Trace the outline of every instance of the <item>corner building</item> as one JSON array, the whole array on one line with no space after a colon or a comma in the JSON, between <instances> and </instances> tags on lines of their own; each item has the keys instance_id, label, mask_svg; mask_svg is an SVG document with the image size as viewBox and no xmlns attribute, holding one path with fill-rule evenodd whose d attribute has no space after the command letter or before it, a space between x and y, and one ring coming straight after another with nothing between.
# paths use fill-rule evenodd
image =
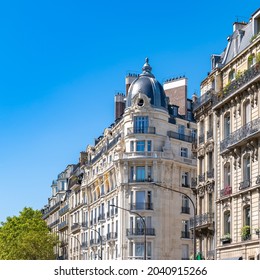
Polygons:
<instances>
[{"instance_id":1,"label":"corner building","mask_svg":"<svg viewBox=\"0 0 260 280\"><path fill-rule=\"evenodd\" d=\"M189 220L194 213L186 194L194 199L191 187L191 178L196 176L196 160L191 152L192 142L196 134L196 125L190 113L192 102L186 97L182 115L178 111L179 106L170 103L169 99L165 93L164 86L174 87L176 80L178 87L183 84L186 91L186 79L182 78L169 80L162 86L154 77L147 58L140 75L127 75L126 80L126 94L123 99L121 93L115 97L115 116L116 120L110 127L106 128L101 136L96 139L94 146L88 145L85 151L81 153L79 163L68 180L69 223L68 230L68 259L120 259L124 260L135 259L189 259L193 252L193 243ZM59 230L61 240L65 237ZM174 191L162 188L166 187ZM62 250L58 253L62 256ZM175 189L181 193L174 192Z\"/></svg>"},{"instance_id":2,"label":"corner building","mask_svg":"<svg viewBox=\"0 0 260 280\"><path fill-rule=\"evenodd\" d=\"M194 96L194 115L196 119L198 128L198 138L196 150L198 161L198 177L193 179L197 192L197 202L198 214L205 217L204 222L199 225L199 215L196 223L197 243L205 259L259 259L260 248L259 243L260 211L259 149L260 145L260 111L259 107L260 79L260 8L251 17L248 23L236 21L233 25L233 33L229 36L227 45L222 54L211 56L211 71L201 84L201 97Z\"/></svg>"}]
</instances>

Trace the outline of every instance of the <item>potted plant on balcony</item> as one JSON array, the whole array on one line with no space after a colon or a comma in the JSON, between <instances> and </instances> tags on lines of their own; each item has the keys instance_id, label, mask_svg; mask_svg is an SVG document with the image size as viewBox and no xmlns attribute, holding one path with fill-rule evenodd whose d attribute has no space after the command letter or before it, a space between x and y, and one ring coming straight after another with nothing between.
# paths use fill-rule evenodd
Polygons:
<instances>
[{"instance_id":1,"label":"potted plant on balcony","mask_svg":"<svg viewBox=\"0 0 260 280\"><path fill-rule=\"evenodd\" d=\"M223 244L228 243L232 242L231 241L231 237L230 233L225 233L227 234L224 234L220 240L220 242L221 240Z\"/></svg>"},{"instance_id":2,"label":"potted plant on balcony","mask_svg":"<svg viewBox=\"0 0 260 280\"><path fill-rule=\"evenodd\" d=\"M260 228L255 228L255 231L256 235L260 235Z\"/></svg>"},{"instance_id":3,"label":"potted plant on balcony","mask_svg":"<svg viewBox=\"0 0 260 280\"><path fill-rule=\"evenodd\" d=\"M250 226L246 225L247 226L243 226L241 229L241 236L242 240L247 240L249 239L251 235L250 234Z\"/></svg>"}]
</instances>

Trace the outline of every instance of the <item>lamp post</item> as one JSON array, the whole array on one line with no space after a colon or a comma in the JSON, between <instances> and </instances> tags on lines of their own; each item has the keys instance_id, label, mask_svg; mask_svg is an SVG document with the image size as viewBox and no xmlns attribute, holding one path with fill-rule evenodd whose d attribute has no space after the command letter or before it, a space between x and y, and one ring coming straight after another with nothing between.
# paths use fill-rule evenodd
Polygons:
<instances>
[{"instance_id":1,"label":"lamp post","mask_svg":"<svg viewBox=\"0 0 260 280\"><path fill-rule=\"evenodd\" d=\"M96 232L97 233L98 233L100 241L101 247L101 256L98 257L102 260L103 252L103 250L102 237L100 233L100 232L95 229L89 228L89 230L92 230Z\"/></svg>"},{"instance_id":2,"label":"lamp post","mask_svg":"<svg viewBox=\"0 0 260 280\"><path fill-rule=\"evenodd\" d=\"M62 235L66 235L66 236L74 238L76 241L77 239L77 241L79 245L79 260L81 260L81 244L79 240L76 236L67 234L68 233L63 232Z\"/></svg>"},{"instance_id":3,"label":"lamp post","mask_svg":"<svg viewBox=\"0 0 260 280\"><path fill-rule=\"evenodd\" d=\"M144 217L143 217L138 213L128 209L121 207L120 207L116 205L112 204L109 206L113 207L117 207L115 208L121 209L130 213L136 215L141 218L142 222L143 222L144 230L144 255L143 259L146 260L146 246L147 246L146 242L147 244L146 239L146 223Z\"/></svg>"},{"instance_id":4,"label":"lamp post","mask_svg":"<svg viewBox=\"0 0 260 280\"><path fill-rule=\"evenodd\" d=\"M186 196L190 201L193 207L194 213L193 217L194 221L193 236L194 234L193 239L193 256L195 261L196 257L196 239L195 226L196 214L197 210L196 206L190 196L189 197L186 193L173 189L169 188L153 182L153 184L164 189L174 192L182 194Z\"/></svg>"}]
</instances>

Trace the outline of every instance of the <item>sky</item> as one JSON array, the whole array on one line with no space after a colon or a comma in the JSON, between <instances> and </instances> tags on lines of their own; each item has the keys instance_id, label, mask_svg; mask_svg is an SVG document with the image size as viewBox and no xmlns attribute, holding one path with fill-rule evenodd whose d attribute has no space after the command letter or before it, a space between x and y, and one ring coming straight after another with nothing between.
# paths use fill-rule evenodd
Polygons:
<instances>
[{"instance_id":1,"label":"sky","mask_svg":"<svg viewBox=\"0 0 260 280\"><path fill-rule=\"evenodd\" d=\"M125 76L129 73L140 73L147 56L153 73L158 81L163 83L166 79L185 75L188 79L188 98L194 93L200 94L200 84L210 70L210 54L220 54L226 46L228 36L232 34L232 24L236 21L249 21L250 17L260 6L260 1L219 0L215 1L175 1L169 0L151 1L122 1L46 0L42 1L18 0L9 0L0 2L0 180L0 221L4 222L8 216L18 215L25 206L35 209L42 209L51 195L51 183L68 165L78 162L80 152L85 150L88 145L94 144L94 139L102 135L104 129L114 122L114 95L119 92L125 93Z\"/></svg>"}]
</instances>

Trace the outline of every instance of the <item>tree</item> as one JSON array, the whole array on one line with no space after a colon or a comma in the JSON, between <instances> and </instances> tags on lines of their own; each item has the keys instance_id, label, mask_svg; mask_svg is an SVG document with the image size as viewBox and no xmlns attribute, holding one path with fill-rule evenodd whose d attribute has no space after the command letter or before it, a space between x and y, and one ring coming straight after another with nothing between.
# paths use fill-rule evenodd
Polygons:
<instances>
[{"instance_id":1,"label":"tree","mask_svg":"<svg viewBox=\"0 0 260 280\"><path fill-rule=\"evenodd\" d=\"M26 207L21 211L19 216L8 217L6 221L1 223L0 230L0 259L5 260L46 260L55 259L54 250L54 246L58 245L58 240L57 236L53 235L48 228L46 222L42 218L42 214L39 210L35 210Z\"/></svg>"}]
</instances>

